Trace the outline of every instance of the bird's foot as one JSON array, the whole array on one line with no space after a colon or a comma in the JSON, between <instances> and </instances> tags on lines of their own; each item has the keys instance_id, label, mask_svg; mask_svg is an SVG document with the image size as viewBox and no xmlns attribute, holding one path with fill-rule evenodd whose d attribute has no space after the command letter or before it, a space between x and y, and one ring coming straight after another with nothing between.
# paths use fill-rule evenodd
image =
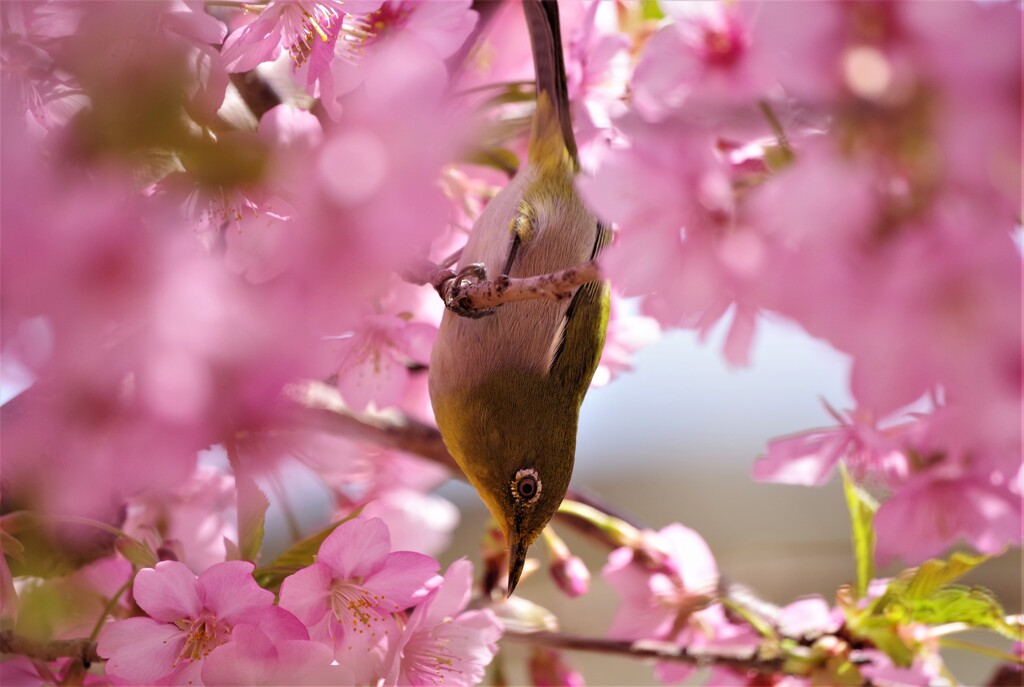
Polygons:
<instances>
[{"instance_id":1,"label":"bird's foot","mask_svg":"<svg viewBox=\"0 0 1024 687\"><path fill-rule=\"evenodd\" d=\"M468 295L465 291L465 287L487 281L487 274L485 266L481 263L473 263L465 266L456 273L449 270L434 281L434 285L448 309L457 315L474 319L485 317L494 313L496 308L477 308L472 305Z\"/></svg>"}]
</instances>

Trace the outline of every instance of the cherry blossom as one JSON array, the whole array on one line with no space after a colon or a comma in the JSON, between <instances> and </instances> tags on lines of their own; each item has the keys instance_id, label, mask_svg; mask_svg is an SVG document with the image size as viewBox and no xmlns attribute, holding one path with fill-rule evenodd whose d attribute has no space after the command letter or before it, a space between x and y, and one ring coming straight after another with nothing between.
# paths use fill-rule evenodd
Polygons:
<instances>
[{"instance_id":1,"label":"cherry blossom","mask_svg":"<svg viewBox=\"0 0 1024 687\"><path fill-rule=\"evenodd\" d=\"M203 684L200 675L205 659L218 647L232 640L232 630L239 623L259 623L266 618L269 627L279 627L286 637L303 629L290 615L273 606L273 594L258 587L251 575L255 566L248 562L232 561L214 565L196 577L183 563L165 560L153 568L143 569L136 575L133 592L134 600L149 616L117 621L105 628L100 638L98 652L107 660L107 674L138 684L154 684L158 681L174 684Z\"/></svg>"},{"instance_id":2,"label":"cherry blossom","mask_svg":"<svg viewBox=\"0 0 1024 687\"><path fill-rule=\"evenodd\" d=\"M311 637L332 647L339 662L352 668L358 683L366 682L383 672L386 651L397 640L399 628L392 616L416 604L427 592L426 585L434 580L439 565L433 558L412 552L392 552L387 526L379 519L356 518L338 526L322 543L315 563L286 578L281 587L280 606L294 613L310 630Z\"/></svg>"},{"instance_id":3,"label":"cherry blossom","mask_svg":"<svg viewBox=\"0 0 1024 687\"><path fill-rule=\"evenodd\" d=\"M501 625L490 610L465 611L472 584L472 565L463 558L452 563L440 584L431 590L430 594L417 605L392 651L393 663L385 684L419 687L430 685L454 685L458 687L469 687L481 681L486 667L497 651L497 641L502 635Z\"/></svg>"}]
</instances>

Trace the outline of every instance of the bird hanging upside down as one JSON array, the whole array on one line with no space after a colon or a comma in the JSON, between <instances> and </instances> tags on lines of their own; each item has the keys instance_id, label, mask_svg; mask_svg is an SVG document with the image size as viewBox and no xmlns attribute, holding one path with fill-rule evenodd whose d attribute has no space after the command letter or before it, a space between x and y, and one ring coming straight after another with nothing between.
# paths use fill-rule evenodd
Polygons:
<instances>
[{"instance_id":1,"label":"bird hanging upside down","mask_svg":"<svg viewBox=\"0 0 1024 687\"><path fill-rule=\"evenodd\" d=\"M430 393L436 419L446 445L499 524L507 541L509 561L508 594L513 593L522 572L528 550L552 517L566 494L573 468L579 409L601 355L608 318L608 287L598 280L579 287L567 299L508 302L484 318L461 317L457 302L445 312L429 366ZM553 0L526 0L523 5L529 28L537 79L537 102L526 164L490 203L478 219L461 254L458 279L503 275L515 278L547 274L585 263L598 255L610 233L585 206L573 183L580 166L570 116L557 3Z\"/></svg>"}]
</instances>

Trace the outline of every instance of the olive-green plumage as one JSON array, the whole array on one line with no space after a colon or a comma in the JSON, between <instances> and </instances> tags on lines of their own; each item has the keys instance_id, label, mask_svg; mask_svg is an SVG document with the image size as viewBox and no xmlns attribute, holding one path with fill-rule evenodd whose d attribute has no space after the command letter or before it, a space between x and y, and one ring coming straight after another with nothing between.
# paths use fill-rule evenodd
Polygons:
<instances>
[{"instance_id":1,"label":"olive-green plumage","mask_svg":"<svg viewBox=\"0 0 1024 687\"><path fill-rule=\"evenodd\" d=\"M430 363L430 393L437 421L447 446L505 533L509 548L509 594L518 582L527 551L560 505L572 475L579 409L599 359L607 326L608 296L606 284L597 282L579 287L571 297L561 301L535 300L503 304L490 316L474 320L445 312ZM578 166L569 113L559 34L557 6L553 1L527 0L523 6L529 23L538 80L538 103L531 136L528 163L486 207L473 229L460 258L460 267L482 262L490 278L502 274L521 278L558 271L591 260L605 243L608 232L585 206L573 185Z\"/></svg>"}]
</instances>

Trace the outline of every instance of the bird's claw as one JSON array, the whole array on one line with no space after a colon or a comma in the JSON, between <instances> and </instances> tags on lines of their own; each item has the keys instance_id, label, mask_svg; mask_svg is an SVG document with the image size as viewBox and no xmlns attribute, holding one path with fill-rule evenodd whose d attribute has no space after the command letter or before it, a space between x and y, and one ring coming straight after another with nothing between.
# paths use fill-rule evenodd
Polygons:
<instances>
[{"instance_id":1,"label":"bird's claw","mask_svg":"<svg viewBox=\"0 0 1024 687\"><path fill-rule=\"evenodd\" d=\"M445 303L447 309L460 316L476 319L490 315L495 312L495 308L480 309L471 305L464 290L466 286L482 283L488 279L485 265L481 263L472 263L461 268L457 273L447 270L442 279L435 282L435 287Z\"/></svg>"}]
</instances>

